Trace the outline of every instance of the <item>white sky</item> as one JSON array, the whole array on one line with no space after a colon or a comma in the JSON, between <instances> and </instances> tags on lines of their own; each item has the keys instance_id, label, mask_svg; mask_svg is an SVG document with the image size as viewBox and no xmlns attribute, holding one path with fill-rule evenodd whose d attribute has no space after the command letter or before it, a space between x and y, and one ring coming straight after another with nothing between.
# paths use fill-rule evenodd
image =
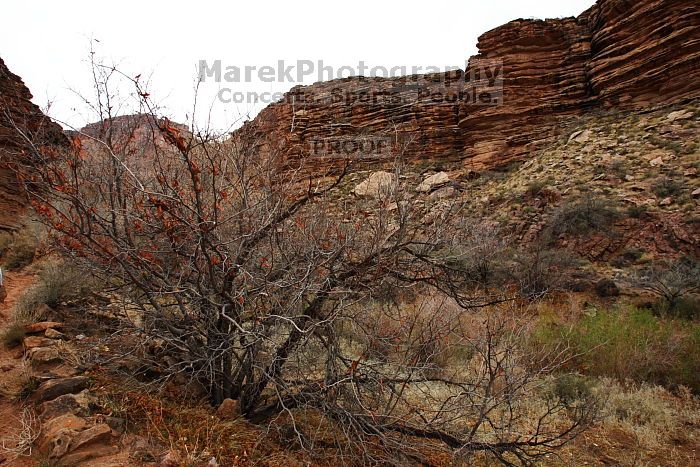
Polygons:
<instances>
[{"instance_id":1,"label":"white sky","mask_svg":"<svg viewBox=\"0 0 700 467\"><path fill-rule=\"evenodd\" d=\"M336 68L346 65L356 68L361 60L369 66L412 66L463 67L468 57L475 54L478 35L516 18L554 18L578 15L593 4L594 0L432 0L425 2L362 0L338 3L314 0L237 2L233 1L201 0L191 2L126 0L105 3L92 0L23 0L3 2L0 34L0 55L12 72L21 76L34 95L34 102L44 109L52 102L48 114L66 124L78 127L95 120L70 90L90 94L90 72L87 61L91 37L99 40L97 55L119 64L120 69L130 75L151 76L151 94L173 119L185 123L190 119L198 60L221 60L223 66L276 66L280 59L291 66L299 60L322 61ZM237 124L247 115L254 115L262 106L251 104L222 104L215 97L220 87L231 87L234 91L285 92L296 84L311 84L318 79L310 75L301 83L278 82L270 83L257 82L236 84L207 82L200 88L199 107L195 121L204 126L212 103L212 125L218 129Z\"/></svg>"}]
</instances>

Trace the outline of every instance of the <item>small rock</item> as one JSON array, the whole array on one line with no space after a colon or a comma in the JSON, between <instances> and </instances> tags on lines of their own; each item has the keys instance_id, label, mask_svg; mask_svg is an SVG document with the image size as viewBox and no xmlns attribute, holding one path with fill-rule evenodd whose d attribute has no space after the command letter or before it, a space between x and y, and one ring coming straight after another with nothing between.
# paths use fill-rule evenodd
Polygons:
<instances>
[{"instance_id":1,"label":"small rock","mask_svg":"<svg viewBox=\"0 0 700 467\"><path fill-rule=\"evenodd\" d=\"M444 187L435 191L428 196L432 200L440 200L445 199L452 198L456 196L456 190L452 187Z\"/></svg>"},{"instance_id":2,"label":"small rock","mask_svg":"<svg viewBox=\"0 0 700 467\"><path fill-rule=\"evenodd\" d=\"M37 365L50 363L54 362L61 361L61 357L58 351L55 347L38 347L34 348L30 348L27 352L27 357L33 364Z\"/></svg>"},{"instance_id":3,"label":"small rock","mask_svg":"<svg viewBox=\"0 0 700 467\"><path fill-rule=\"evenodd\" d=\"M683 175L686 177L693 177L697 176L699 170L693 167L692 167L687 169L683 172Z\"/></svg>"},{"instance_id":4,"label":"small rock","mask_svg":"<svg viewBox=\"0 0 700 467\"><path fill-rule=\"evenodd\" d=\"M79 334L75 336L75 339L79 341L80 341L86 338L87 337L83 334Z\"/></svg>"},{"instance_id":5,"label":"small rock","mask_svg":"<svg viewBox=\"0 0 700 467\"><path fill-rule=\"evenodd\" d=\"M101 416L97 418L100 422L109 425L113 432L114 433L120 435L124 433L126 429L126 420L122 418L107 416Z\"/></svg>"},{"instance_id":6,"label":"small rock","mask_svg":"<svg viewBox=\"0 0 700 467\"><path fill-rule=\"evenodd\" d=\"M239 404L237 400L226 398L220 405L217 410L217 414L221 419L232 420L237 418L240 414L239 408Z\"/></svg>"},{"instance_id":7,"label":"small rock","mask_svg":"<svg viewBox=\"0 0 700 467\"><path fill-rule=\"evenodd\" d=\"M694 114L694 112L690 110L680 110L669 113L666 117L667 122L674 122L680 120L685 120L691 118Z\"/></svg>"},{"instance_id":8,"label":"small rock","mask_svg":"<svg viewBox=\"0 0 700 467\"><path fill-rule=\"evenodd\" d=\"M691 193L691 197L695 199L696 199L700 198L700 188L697 189L696 189Z\"/></svg>"},{"instance_id":9,"label":"small rock","mask_svg":"<svg viewBox=\"0 0 700 467\"><path fill-rule=\"evenodd\" d=\"M369 178L357 185L353 191L356 196L361 197L377 198L389 196L392 193L396 186L396 179L393 174L383 171L379 171L371 174Z\"/></svg>"},{"instance_id":10,"label":"small rock","mask_svg":"<svg viewBox=\"0 0 700 467\"><path fill-rule=\"evenodd\" d=\"M16 368L16 366L12 364L5 364L0 367L0 370L3 372L8 372Z\"/></svg>"},{"instance_id":11,"label":"small rock","mask_svg":"<svg viewBox=\"0 0 700 467\"><path fill-rule=\"evenodd\" d=\"M63 323L57 322L45 321L47 322L40 322L32 324L25 326L25 333L30 334L44 333L48 329L60 329L63 327Z\"/></svg>"},{"instance_id":12,"label":"small rock","mask_svg":"<svg viewBox=\"0 0 700 467\"><path fill-rule=\"evenodd\" d=\"M55 379L43 382L34 394L30 398L33 403L38 403L55 399L60 396L67 394L74 394L86 389L89 385L89 378L82 376L75 376L77 377Z\"/></svg>"},{"instance_id":13,"label":"small rock","mask_svg":"<svg viewBox=\"0 0 700 467\"><path fill-rule=\"evenodd\" d=\"M612 297L619 296L620 292L618 287L615 282L609 279L602 279L596 283L595 289L598 296L603 297Z\"/></svg>"},{"instance_id":14,"label":"small rock","mask_svg":"<svg viewBox=\"0 0 700 467\"><path fill-rule=\"evenodd\" d=\"M180 457L178 453L170 449L163 458L159 464L159 467L179 467L181 464Z\"/></svg>"},{"instance_id":15,"label":"small rock","mask_svg":"<svg viewBox=\"0 0 700 467\"><path fill-rule=\"evenodd\" d=\"M673 204L673 199L669 197L667 197L660 201L659 204L661 206L668 206L672 204Z\"/></svg>"},{"instance_id":16,"label":"small rock","mask_svg":"<svg viewBox=\"0 0 700 467\"><path fill-rule=\"evenodd\" d=\"M655 167L663 165L664 161L662 157L658 157L654 159L653 159L649 162L652 167Z\"/></svg>"},{"instance_id":17,"label":"small rock","mask_svg":"<svg viewBox=\"0 0 700 467\"><path fill-rule=\"evenodd\" d=\"M61 458L60 465L73 466L83 465L87 461L113 455L119 452L119 447L105 444L97 444L95 445L90 445L76 451L71 450L69 454ZM116 465L115 464L111 464L98 464L100 465ZM93 465L99 465L97 464L90 464Z\"/></svg>"},{"instance_id":18,"label":"small rock","mask_svg":"<svg viewBox=\"0 0 700 467\"><path fill-rule=\"evenodd\" d=\"M46 330L44 334L46 338L55 339L65 339L66 337L64 334L52 328L50 328Z\"/></svg>"},{"instance_id":19,"label":"small rock","mask_svg":"<svg viewBox=\"0 0 700 467\"><path fill-rule=\"evenodd\" d=\"M417 192L425 193L430 192L449 183L450 181L449 175L445 172L439 172L435 174L426 178L416 189Z\"/></svg>"},{"instance_id":20,"label":"small rock","mask_svg":"<svg viewBox=\"0 0 700 467\"><path fill-rule=\"evenodd\" d=\"M42 347L49 347L57 345L57 341L45 337L35 336L29 336L24 338L23 343L26 350L30 349Z\"/></svg>"},{"instance_id":21,"label":"small rock","mask_svg":"<svg viewBox=\"0 0 700 467\"><path fill-rule=\"evenodd\" d=\"M581 131L574 132L570 137L567 144L573 142L575 142L581 144L585 143L589 140L591 135L591 131L589 130L579 130Z\"/></svg>"},{"instance_id":22,"label":"small rock","mask_svg":"<svg viewBox=\"0 0 700 467\"><path fill-rule=\"evenodd\" d=\"M112 432L110 427L107 424L101 423L77 434L73 439L70 445L70 452L75 451L85 446L93 444L107 442L111 440Z\"/></svg>"}]
</instances>

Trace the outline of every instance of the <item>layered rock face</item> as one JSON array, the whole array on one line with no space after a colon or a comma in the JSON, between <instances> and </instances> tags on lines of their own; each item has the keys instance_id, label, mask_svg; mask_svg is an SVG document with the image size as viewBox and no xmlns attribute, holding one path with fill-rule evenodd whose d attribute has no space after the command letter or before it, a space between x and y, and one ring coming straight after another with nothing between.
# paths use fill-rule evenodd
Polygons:
<instances>
[{"instance_id":1,"label":"layered rock face","mask_svg":"<svg viewBox=\"0 0 700 467\"><path fill-rule=\"evenodd\" d=\"M555 122L562 116L579 114L596 107L616 107L633 108L700 97L700 8L695 0L601 0L577 18L550 20L517 20L486 33L478 41L479 52L465 71L399 78L353 78L294 88L283 100L268 107L234 135L247 147L256 150L282 152L292 166L304 155L317 170L346 157L359 162L389 160L399 155L414 162L462 161L466 167L478 170L492 168L529 155L551 139L556 130ZM378 143L383 138L390 143L389 148ZM484 100L479 97L485 91L490 97ZM368 141L364 147L357 142Z\"/></svg>"},{"instance_id":2,"label":"layered rock face","mask_svg":"<svg viewBox=\"0 0 700 467\"><path fill-rule=\"evenodd\" d=\"M20 78L9 71L4 62L0 58L0 230L16 229L26 206L26 201L14 172L9 168L19 162L25 162L30 153L27 140L39 147L46 145L67 145L68 141L59 126L50 121L31 100L32 96Z\"/></svg>"},{"instance_id":3,"label":"layered rock face","mask_svg":"<svg viewBox=\"0 0 700 467\"><path fill-rule=\"evenodd\" d=\"M591 43L591 58L587 66L591 91L603 106L634 107L693 97L700 95L700 4L695 0L602 0L580 17L589 24Z\"/></svg>"}]
</instances>

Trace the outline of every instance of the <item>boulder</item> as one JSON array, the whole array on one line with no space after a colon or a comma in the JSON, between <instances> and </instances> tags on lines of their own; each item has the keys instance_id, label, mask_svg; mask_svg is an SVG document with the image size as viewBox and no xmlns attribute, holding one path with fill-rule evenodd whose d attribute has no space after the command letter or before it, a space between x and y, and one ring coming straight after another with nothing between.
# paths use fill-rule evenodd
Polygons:
<instances>
[{"instance_id":1,"label":"boulder","mask_svg":"<svg viewBox=\"0 0 700 467\"><path fill-rule=\"evenodd\" d=\"M89 406L91 399L87 390L84 390L77 394L65 394L54 399L41 403L39 410L39 415L42 420L48 420L66 414L70 413L83 416L89 414Z\"/></svg>"},{"instance_id":2,"label":"boulder","mask_svg":"<svg viewBox=\"0 0 700 467\"><path fill-rule=\"evenodd\" d=\"M35 347L37 348L32 348L27 351L27 357L31 362L32 364L37 365L46 364L61 361L62 359L58 351L55 347Z\"/></svg>"},{"instance_id":3,"label":"boulder","mask_svg":"<svg viewBox=\"0 0 700 467\"><path fill-rule=\"evenodd\" d=\"M106 423L100 423L86 430L82 431L75 435L71 442L70 447L71 452L76 451L86 446L101 443L106 443L110 441L112 436L111 428Z\"/></svg>"},{"instance_id":4,"label":"boulder","mask_svg":"<svg viewBox=\"0 0 700 467\"><path fill-rule=\"evenodd\" d=\"M588 142L592 134L590 130L581 130L573 133L569 138L568 143L572 143L573 142L581 144Z\"/></svg>"},{"instance_id":5,"label":"boulder","mask_svg":"<svg viewBox=\"0 0 700 467\"><path fill-rule=\"evenodd\" d=\"M428 196L432 200L439 200L453 198L456 196L457 192L453 187L446 187L440 188L435 191Z\"/></svg>"},{"instance_id":6,"label":"boulder","mask_svg":"<svg viewBox=\"0 0 700 467\"><path fill-rule=\"evenodd\" d=\"M236 419L240 414L239 401L227 398L220 405L217 410L217 416L222 419L229 420Z\"/></svg>"},{"instance_id":7,"label":"boulder","mask_svg":"<svg viewBox=\"0 0 700 467\"><path fill-rule=\"evenodd\" d=\"M448 184L450 181L449 175L445 172L439 172L435 174L424 179L423 181L416 189L417 192L426 193L433 191Z\"/></svg>"},{"instance_id":8,"label":"boulder","mask_svg":"<svg viewBox=\"0 0 700 467\"><path fill-rule=\"evenodd\" d=\"M357 185L353 191L354 194L359 197L374 198L381 198L389 196L393 192L396 187L396 179L395 175L384 171L379 171L373 173L364 181Z\"/></svg>"},{"instance_id":9,"label":"boulder","mask_svg":"<svg viewBox=\"0 0 700 467\"><path fill-rule=\"evenodd\" d=\"M660 166L664 164L664 161L663 157L660 156L651 160L650 160L649 164L653 167L655 167Z\"/></svg>"},{"instance_id":10,"label":"boulder","mask_svg":"<svg viewBox=\"0 0 700 467\"><path fill-rule=\"evenodd\" d=\"M43 382L30 398L31 401L35 403L39 403L55 399L60 396L67 394L75 394L87 388L90 382L89 378L82 376L78 376L74 377L56 379Z\"/></svg>"},{"instance_id":11,"label":"boulder","mask_svg":"<svg viewBox=\"0 0 700 467\"><path fill-rule=\"evenodd\" d=\"M695 113L691 110L679 110L670 113L666 116L666 120L670 123L677 121L682 120L690 119Z\"/></svg>"},{"instance_id":12,"label":"boulder","mask_svg":"<svg viewBox=\"0 0 700 467\"><path fill-rule=\"evenodd\" d=\"M52 452L56 443L54 442L56 437L61 437L60 433L67 433L71 430L77 432L83 429L87 426L86 420L75 415L68 413L49 420L42 424L41 431L40 451L45 452Z\"/></svg>"}]
</instances>

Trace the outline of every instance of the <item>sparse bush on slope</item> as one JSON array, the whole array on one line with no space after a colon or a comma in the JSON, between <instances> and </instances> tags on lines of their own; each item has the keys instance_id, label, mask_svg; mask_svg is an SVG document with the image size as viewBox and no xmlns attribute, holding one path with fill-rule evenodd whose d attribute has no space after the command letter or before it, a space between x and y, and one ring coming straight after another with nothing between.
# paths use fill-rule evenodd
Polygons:
<instances>
[{"instance_id":1,"label":"sparse bush on slope","mask_svg":"<svg viewBox=\"0 0 700 467\"><path fill-rule=\"evenodd\" d=\"M554 240L561 235L570 235L579 236L603 230L610 226L614 221L620 217L619 211L609 200L594 196L589 196L584 198L567 202L556 210L549 221L548 230Z\"/></svg>"}]
</instances>

